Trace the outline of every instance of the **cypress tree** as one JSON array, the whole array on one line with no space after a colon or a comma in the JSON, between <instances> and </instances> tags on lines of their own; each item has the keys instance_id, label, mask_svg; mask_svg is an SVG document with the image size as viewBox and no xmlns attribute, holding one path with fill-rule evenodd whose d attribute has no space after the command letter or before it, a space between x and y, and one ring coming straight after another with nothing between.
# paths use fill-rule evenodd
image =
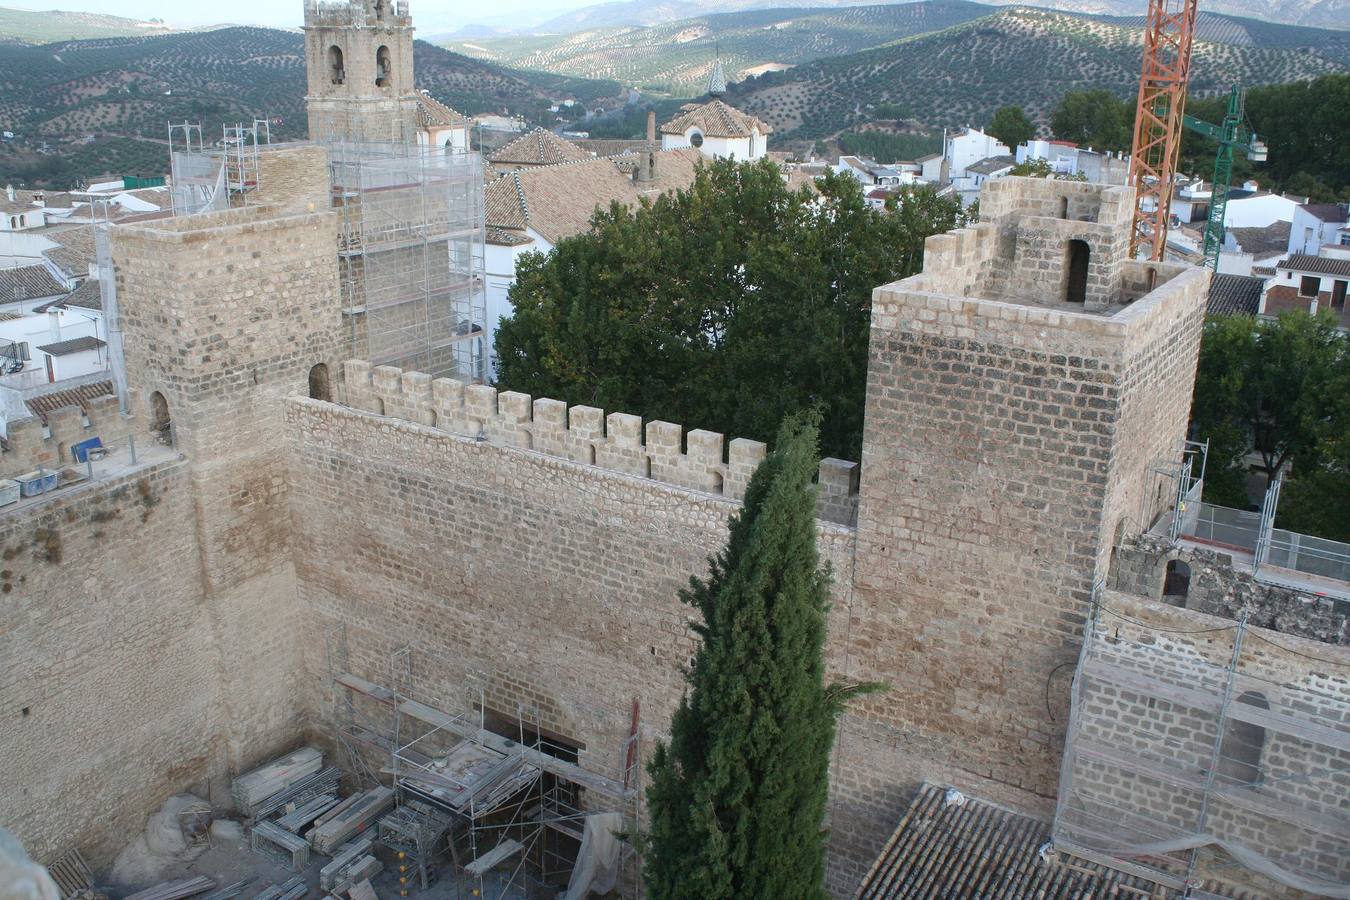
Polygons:
<instances>
[{"instance_id":1,"label":"cypress tree","mask_svg":"<svg viewBox=\"0 0 1350 900\"><path fill-rule=\"evenodd\" d=\"M647 795L651 824L645 863L645 880L652 900L771 899L824 898L825 833L822 826L827 800L829 755L837 716L847 697L861 689L825 685L823 656L830 575L819 565L816 545L814 473L818 465L818 413L791 415L782 425L774 448L753 474L742 509L731 518L728 544L711 562L707 580L694 578L680 598L701 612L701 646L686 676L689 688L673 718L670 745L658 745L649 768L652 779Z\"/></svg>"}]
</instances>

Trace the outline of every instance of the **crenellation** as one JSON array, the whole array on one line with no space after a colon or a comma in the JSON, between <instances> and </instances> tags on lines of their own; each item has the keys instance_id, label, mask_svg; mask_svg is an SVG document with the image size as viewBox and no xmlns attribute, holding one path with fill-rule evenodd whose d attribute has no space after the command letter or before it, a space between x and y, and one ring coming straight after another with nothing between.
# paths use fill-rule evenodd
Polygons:
<instances>
[{"instance_id":1,"label":"crenellation","mask_svg":"<svg viewBox=\"0 0 1350 900\"><path fill-rule=\"evenodd\" d=\"M738 438L727 444L722 434L698 429L685 433L680 425L657 420L645 423L640 416L581 405L569 407L561 401L509 391L499 392L490 385L469 384L387 366L373 366L365 360L346 360L343 365L346 406L408 421L502 445L530 450L698 491L742 500L752 472L767 452L764 443ZM819 478L818 517L849 526L856 520L859 464L835 459L822 460Z\"/></svg>"}]
</instances>

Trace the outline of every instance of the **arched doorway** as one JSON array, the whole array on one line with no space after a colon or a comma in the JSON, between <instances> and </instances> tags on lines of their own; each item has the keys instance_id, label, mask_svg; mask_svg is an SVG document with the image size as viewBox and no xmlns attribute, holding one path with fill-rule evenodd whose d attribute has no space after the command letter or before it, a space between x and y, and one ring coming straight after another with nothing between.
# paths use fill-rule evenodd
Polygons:
<instances>
[{"instance_id":1,"label":"arched doorway","mask_svg":"<svg viewBox=\"0 0 1350 900\"><path fill-rule=\"evenodd\" d=\"M387 46L381 46L377 49L376 58L376 85L383 88L389 86L392 72L392 66L390 52Z\"/></svg>"},{"instance_id":2,"label":"arched doorway","mask_svg":"<svg viewBox=\"0 0 1350 900\"><path fill-rule=\"evenodd\" d=\"M308 396L313 399L331 402L332 398L331 391L331 385L326 364L320 363L315 365L310 369L308 377Z\"/></svg>"},{"instance_id":3,"label":"arched doorway","mask_svg":"<svg viewBox=\"0 0 1350 900\"><path fill-rule=\"evenodd\" d=\"M1072 303L1084 303L1086 299L1087 285L1090 256L1090 249L1085 241L1075 239L1069 241L1067 252L1067 266L1068 274L1065 299Z\"/></svg>"},{"instance_id":4,"label":"arched doorway","mask_svg":"<svg viewBox=\"0 0 1350 900\"><path fill-rule=\"evenodd\" d=\"M150 396L151 412L151 427L152 431L162 443L172 444L171 420L166 398L158 391L154 391Z\"/></svg>"}]
</instances>

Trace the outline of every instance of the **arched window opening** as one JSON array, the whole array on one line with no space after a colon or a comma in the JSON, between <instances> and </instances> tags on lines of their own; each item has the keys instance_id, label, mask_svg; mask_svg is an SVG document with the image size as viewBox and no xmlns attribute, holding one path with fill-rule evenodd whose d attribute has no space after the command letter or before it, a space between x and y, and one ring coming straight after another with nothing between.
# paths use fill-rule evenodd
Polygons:
<instances>
[{"instance_id":1,"label":"arched window opening","mask_svg":"<svg viewBox=\"0 0 1350 900\"><path fill-rule=\"evenodd\" d=\"M384 0L375 0L373 7L377 20L384 20L386 12L386 5Z\"/></svg>"},{"instance_id":2,"label":"arched window opening","mask_svg":"<svg viewBox=\"0 0 1350 900\"><path fill-rule=\"evenodd\" d=\"M340 85L344 83L345 79L345 70L343 54L341 49L335 45L329 47L328 58L331 84Z\"/></svg>"},{"instance_id":3,"label":"arched window opening","mask_svg":"<svg viewBox=\"0 0 1350 900\"><path fill-rule=\"evenodd\" d=\"M690 136L689 140L692 147L700 149L704 142L704 138L701 132L695 131Z\"/></svg>"},{"instance_id":4,"label":"arched window opening","mask_svg":"<svg viewBox=\"0 0 1350 900\"><path fill-rule=\"evenodd\" d=\"M308 392L310 398L330 402L332 398L328 370L326 364L320 363L313 366L310 370L308 378Z\"/></svg>"},{"instance_id":5,"label":"arched window opening","mask_svg":"<svg viewBox=\"0 0 1350 900\"><path fill-rule=\"evenodd\" d=\"M377 49L376 58L376 85L379 87L388 87L391 81L392 67L390 52L387 46L382 46Z\"/></svg>"},{"instance_id":6,"label":"arched window opening","mask_svg":"<svg viewBox=\"0 0 1350 900\"><path fill-rule=\"evenodd\" d=\"M1225 721L1216 773L1223 783L1241 785L1258 785L1262 781L1261 763L1266 737L1266 730L1263 726L1244 720L1242 706L1268 711L1270 705L1262 694L1248 691L1240 695L1231 708Z\"/></svg>"},{"instance_id":7,"label":"arched window opening","mask_svg":"<svg viewBox=\"0 0 1350 900\"><path fill-rule=\"evenodd\" d=\"M18 221L17 217L11 217L10 219L11 229L16 230L18 229Z\"/></svg>"},{"instance_id":8,"label":"arched window opening","mask_svg":"<svg viewBox=\"0 0 1350 900\"><path fill-rule=\"evenodd\" d=\"M1058 218L1063 219L1068 219L1068 196L1059 197L1059 209Z\"/></svg>"},{"instance_id":9,"label":"arched window opening","mask_svg":"<svg viewBox=\"0 0 1350 900\"><path fill-rule=\"evenodd\" d=\"M167 401L161 392L156 391L151 394L150 399L151 403L152 431L162 443L172 443L171 420Z\"/></svg>"},{"instance_id":10,"label":"arched window opening","mask_svg":"<svg viewBox=\"0 0 1350 900\"><path fill-rule=\"evenodd\" d=\"M1067 254L1068 274L1065 299L1069 302L1076 303L1084 303L1086 298L1090 250L1085 240L1069 240Z\"/></svg>"},{"instance_id":11,"label":"arched window opening","mask_svg":"<svg viewBox=\"0 0 1350 900\"><path fill-rule=\"evenodd\" d=\"M1169 561L1166 566L1163 594L1165 600L1174 601L1174 605L1183 605L1188 595L1191 576L1191 569L1186 562L1174 559Z\"/></svg>"},{"instance_id":12,"label":"arched window opening","mask_svg":"<svg viewBox=\"0 0 1350 900\"><path fill-rule=\"evenodd\" d=\"M724 476L719 472L713 472L713 479L712 492L716 494L724 494Z\"/></svg>"}]
</instances>

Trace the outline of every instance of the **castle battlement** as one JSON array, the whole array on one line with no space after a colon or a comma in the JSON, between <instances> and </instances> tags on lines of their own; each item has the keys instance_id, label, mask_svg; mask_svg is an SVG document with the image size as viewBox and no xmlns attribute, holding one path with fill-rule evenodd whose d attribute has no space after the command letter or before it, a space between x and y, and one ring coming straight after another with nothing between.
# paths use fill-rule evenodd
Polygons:
<instances>
[{"instance_id":1,"label":"castle battlement","mask_svg":"<svg viewBox=\"0 0 1350 900\"><path fill-rule=\"evenodd\" d=\"M131 420L121 414L118 399L112 394L85 401L85 406L72 405L48 412L45 425L41 418L32 416L10 421L5 446L0 451L0 477L13 477L39 468L55 469L74 464L69 447L88 439L98 437L107 445L116 440L123 440L131 431Z\"/></svg>"},{"instance_id":2,"label":"castle battlement","mask_svg":"<svg viewBox=\"0 0 1350 900\"><path fill-rule=\"evenodd\" d=\"M580 405L508 391L388 366L373 366L363 359L344 362L345 395L349 406L505 446L515 447L740 501L754 469L767 453L764 443L739 437L727 442L723 434L698 429L685 432L679 424L660 421L644 422L640 416ZM851 525L856 517L859 465L854 462L830 458L821 461L819 475L818 516L824 520Z\"/></svg>"},{"instance_id":3,"label":"castle battlement","mask_svg":"<svg viewBox=\"0 0 1350 900\"><path fill-rule=\"evenodd\" d=\"M304 11L304 25L309 26L338 26L365 25L374 27L385 26L411 26L412 22L407 3L400 0L382 3L377 0L306 0ZM382 15L378 8L382 6L386 8Z\"/></svg>"}]
</instances>

